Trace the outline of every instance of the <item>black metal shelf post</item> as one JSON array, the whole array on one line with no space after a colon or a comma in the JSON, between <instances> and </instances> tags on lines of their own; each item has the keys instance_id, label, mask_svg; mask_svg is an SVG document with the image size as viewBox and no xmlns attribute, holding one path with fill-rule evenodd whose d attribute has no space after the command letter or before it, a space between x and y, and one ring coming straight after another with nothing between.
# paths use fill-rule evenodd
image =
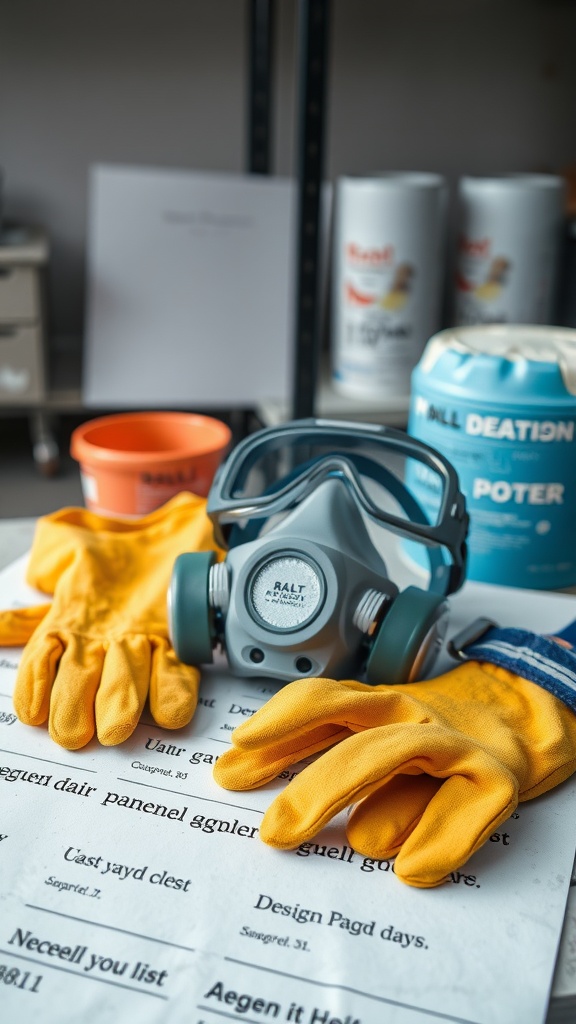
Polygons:
<instances>
[{"instance_id":1,"label":"black metal shelf post","mask_svg":"<svg viewBox=\"0 0 576 1024\"><path fill-rule=\"evenodd\" d=\"M293 402L292 413L295 418L313 415L317 382L321 325L320 303L322 186L323 182L329 0L299 0L296 165L295 258ZM247 168L250 173L271 174L272 131L273 0L250 0L248 28L249 70L247 123Z\"/></svg>"},{"instance_id":2,"label":"black metal shelf post","mask_svg":"<svg viewBox=\"0 0 576 1024\"><path fill-rule=\"evenodd\" d=\"M327 70L329 0L299 0L299 56L297 166L297 220L294 360L293 401L292 406L294 419L314 415L315 395L317 382L321 326L320 291L320 255L323 169L324 165L325 105Z\"/></svg>"},{"instance_id":3,"label":"black metal shelf post","mask_svg":"<svg viewBox=\"0 0 576 1024\"><path fill-rule=\"evenodd\" d=\"M273 0L250 0L249 7L248 42L249 55L248 66L249 70L248 97L247 168L250 173L267 174L271 172L271 151L272 145L271 130L273 49L272 45L273 27Z\"/></svg>"}]
</instances>

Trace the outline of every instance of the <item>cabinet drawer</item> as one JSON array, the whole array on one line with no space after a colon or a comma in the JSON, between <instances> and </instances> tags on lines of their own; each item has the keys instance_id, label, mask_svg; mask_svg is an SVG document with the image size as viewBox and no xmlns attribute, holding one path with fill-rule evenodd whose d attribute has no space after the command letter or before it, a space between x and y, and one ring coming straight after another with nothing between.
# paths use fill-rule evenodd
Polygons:
<instances>
[{"instance_id":1,"label":"cabinet drawer","mask_svg":"<svg viewBox=\"0 0 576 1024\"><path fill-rule=\"evenodd\" d=\"M45 397L45 381L43 339L40 329L36 326L16 325L9 327L0 325L0 405L16 405L39 401Z\"/></svg>"},{"instance_id":2,"label":"cabinet drawer","mask_svg":"<svg viewBox=\"0 0 576 1024\"><path fill-rule=\"evenodd\" d=\"M38 319L39 315L39 296L38 273L34 267L0 265L0 323Z\"/></svg>"}]
</instances>

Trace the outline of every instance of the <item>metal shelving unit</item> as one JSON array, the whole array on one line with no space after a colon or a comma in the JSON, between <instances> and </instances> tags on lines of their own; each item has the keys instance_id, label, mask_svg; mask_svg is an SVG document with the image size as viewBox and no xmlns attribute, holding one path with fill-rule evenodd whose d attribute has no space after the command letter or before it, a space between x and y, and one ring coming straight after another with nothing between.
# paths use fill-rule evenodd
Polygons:
<instances>
[{"instance_id":1,"label":"metal shelving unit","mask_svg":"<svg viewBox=\"0 0 576 1024\"><path fill-rule=\"evenodd\" d=\"M292 414L295 418L313 415L315 406L321 338L320 274L321 197L324 163L329 22L329 0L299 0L298 16L296 177L297 189L295 293L294 298L294 363L292 387ZM248 119L248 170L252 173L271 174L271 137L274 0L250 0Z\"/></svg>"},{"instance_id":2,"label":"metal shelving unit","mask_svg":"<svg viewBox=\"0 0 576 1024\"><path fill-rule=\"evenodd\" d=\"M330 33L329 0L299 0L298 18L297 89L297 127L295 169L297 185L296 254L294 312L294 358L291 403L272 402L260 405L255 413L267 425L277 424L288 419L319 415L342 419L364 419L402 427L406 425L408 410L405 395L393 402L388 398L381 403L341 396L331 387L330 370L322 356L321 238L322 226L321 189L323 184L327 113L329 50ZM251 70L248 114L249 170L255 173L271 173L272 47L273 0L251 0L250 54L249 63Z\"/></svg>"},{"instance_id":3,"label":"metal shelving unit","mask_svg":"<svg viewBox=\"0 0 576 1024\"><path fill-rule=\"evenodd\" d=\"M297 125L294 175L297 186L295 269L292 405L285 418L308 416L314 414L318 384L322 321L320 295L321 186L323 182L329 29L329 0L298 0L298 40L296 85ZM275 0L248 0L247 49L246 170L252 174L272 174L273 75L274 67L273 39ZM5 411L27 415L30 423L32 445L40 470L53 473L58 467L58 451L53 429L54 420L61 414L82 413L81 359L76 352L51 354L45 352L45 381L40 392L17 404L5 403ZM43 456L48 450L51 454L49 461Z\"/></svg>"}]
</instances>

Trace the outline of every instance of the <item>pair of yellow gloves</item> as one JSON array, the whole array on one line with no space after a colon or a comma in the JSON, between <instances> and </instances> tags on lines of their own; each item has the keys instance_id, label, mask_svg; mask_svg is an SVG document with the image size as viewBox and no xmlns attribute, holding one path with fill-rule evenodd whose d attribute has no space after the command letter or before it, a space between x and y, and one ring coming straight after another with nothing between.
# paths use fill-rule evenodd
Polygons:
<instances>
[{"instance_id":1,"label":"pair of yellow gloves","mask_svg":"<svg viewBox=\"0 0 576 1024\"><path fill-rule=\"evenodd\" d=\"M285 686L267 704L233 733L231 749L218 759L214 775L225 789L252 789L272 780L289 765L324 751L277 796L264 816L259 835L270 845L290 849L312 838L335 814L352 805L347 824L348 841L359 853L379 860L396 856L395 875L413 886L428 887L441 883L450 872L462 866L522 801L538 796L568 778L576 768L576 713L558 697L520 673L474 659L433 680L398 687L306 678ZM27 582L54 598L50 604L0 613L0 645L25 646L17 677L13 702L19 718L28 725L47 725L54 741L69 749L81 748L96 734L103 745L120 744L134 732L147 698L153 718L165 729L179 729L191 720L197 703L199 672L177 661L168 637L166 597L174 559L183 551L215 548L203 498L183 493L155 512L134 522L110 519L80 509L68 508L39 520L29 563Z\"/></svg>"}]
</instances>

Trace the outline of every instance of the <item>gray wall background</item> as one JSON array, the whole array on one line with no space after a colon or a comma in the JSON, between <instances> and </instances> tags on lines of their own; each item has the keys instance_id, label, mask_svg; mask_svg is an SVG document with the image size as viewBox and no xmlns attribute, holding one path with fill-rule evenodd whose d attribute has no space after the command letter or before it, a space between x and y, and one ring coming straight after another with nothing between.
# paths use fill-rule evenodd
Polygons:
<instances>
[{"instance_id":1,"label":"gray wall background","mask_svg":"<svg viewBox=\"0 0 576 1024\"><path fill-rule=\"evenodd\" d=\"M83 327L88 168L94 161L237 172L245 168L246 38L248 4L240 0L19 0L0 4L0 164L4 172L4 213L10 219L42 222L49 231L52 249L49 299L53 346L79 345ZM460 173L561 169L576 161L576 3L568 0L348 0L332 0L331 21L326 177L388 169L436 170L447 175L452 186ZM274 172L289 176L295 167L297 0L277 0L275 29Z\"/></svg>"}]
</instances>

